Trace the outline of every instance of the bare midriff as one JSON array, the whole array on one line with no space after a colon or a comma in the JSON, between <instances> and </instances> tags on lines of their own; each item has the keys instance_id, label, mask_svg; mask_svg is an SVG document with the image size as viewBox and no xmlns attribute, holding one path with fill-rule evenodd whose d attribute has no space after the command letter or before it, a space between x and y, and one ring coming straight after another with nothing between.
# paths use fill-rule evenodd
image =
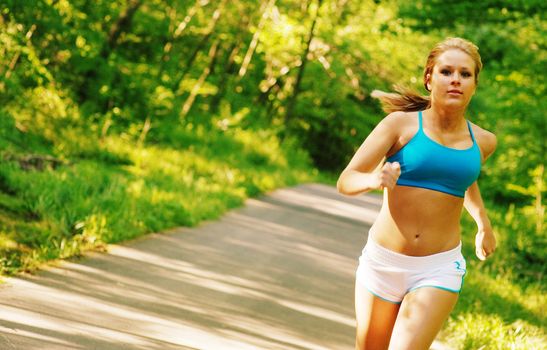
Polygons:
<instances>
[{"instance_id":1,"label":"bare midriff","mask_svg":"<svg viewBox=\"0 0 547 350\"><path fill-rule=\"evenodd\" d=\"M463 198L423 188L403 186L397 186L392 190L384 190L384 198L382 207L378 216L371 228L369 237L382 246L395 252L411 256L425 256L435 254L455 248L460 243L460 221L463 205Z\"/></svg>"}]
</instances>

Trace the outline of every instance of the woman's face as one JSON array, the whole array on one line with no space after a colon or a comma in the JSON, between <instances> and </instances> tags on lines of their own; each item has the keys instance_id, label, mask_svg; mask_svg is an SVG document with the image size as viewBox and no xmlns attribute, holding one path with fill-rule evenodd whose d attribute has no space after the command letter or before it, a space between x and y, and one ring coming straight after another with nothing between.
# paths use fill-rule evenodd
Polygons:
<instances>
[{"instance_id":1,"label":"woman's face","mask_svg":"<svg viewBox=\"0 0 547 350\"><path fill-rule=\"evenodd\" d=\"M444 105L458 107L466 107L476 90L475 73L475 63L469 55L458 49L450 49L438 56L434 67L432 73L426 75L427 85L431 93L432 102L440 103Z\"/></svg>"}]
</instances>

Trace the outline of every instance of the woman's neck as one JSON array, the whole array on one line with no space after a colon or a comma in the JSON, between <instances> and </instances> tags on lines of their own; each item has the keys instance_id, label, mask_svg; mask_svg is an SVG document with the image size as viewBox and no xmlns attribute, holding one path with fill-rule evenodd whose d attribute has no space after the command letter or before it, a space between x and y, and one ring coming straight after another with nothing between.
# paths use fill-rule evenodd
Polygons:
<instances>
[{"instance_id":1,"label":"woman's neck","mask_svg":"<svg viewBox=\"0 0 547 350\"><path fill-rule=\"evenodd\" d=\"M461 109L449 109L433 105L427 110L423 112L427 114L427 118L430 124L430 126L438 130L447 131L456 131L466 126L464 112L465 114L465 108Z\"/></svg>"}]
</instances>

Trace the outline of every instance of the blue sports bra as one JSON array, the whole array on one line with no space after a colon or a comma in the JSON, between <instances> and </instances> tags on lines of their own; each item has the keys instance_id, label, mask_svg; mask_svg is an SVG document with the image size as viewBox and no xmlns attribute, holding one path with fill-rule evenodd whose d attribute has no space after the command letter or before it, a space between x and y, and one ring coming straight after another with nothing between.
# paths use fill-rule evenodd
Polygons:
<instances>
[{"instance_id":1,"label":"blue sports bra","mask_svg":"<svg viewBox=\"0 0 547 350\"><path fill-rule=\"evenodd\" d=\"M401 166L401 174L396 185L425 188L445 193L459 197L464 197L466 189L478 178L481 167L481 153L472 131L469 121L466 122L474 145L469 148L461 150L447 147L429 138L422 129L422 111L418 113L419 129L412 139L397 152L388 158L386 162L399 162Z\"/></svg>"}]
</instances>

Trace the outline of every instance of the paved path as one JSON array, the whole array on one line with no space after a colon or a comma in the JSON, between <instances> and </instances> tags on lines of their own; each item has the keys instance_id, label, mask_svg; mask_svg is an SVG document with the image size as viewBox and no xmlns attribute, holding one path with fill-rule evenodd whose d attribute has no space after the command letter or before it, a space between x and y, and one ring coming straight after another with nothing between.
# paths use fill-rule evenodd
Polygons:
<instances>
[{"instance_id":1,"label":"paved path","mask_svg":"<svg viewBox=\"0 0 547 350\"><path fill-rule=\"evenodd\" d=\"M376 195L344 197L328 186L313 184L275 191L268 196L248 200L245 207L230 212L218 221L205 223L196 228L180 228L120 245L112 246L107 254L94 253L79 261L65 262L29 277L9 278L0 288L0 350L94 349L101 350L137 349L156 350L182 349L225 350L270 349L305 349L320 350L353 349L354 335L353 285L357 259L366 239L366 233L381 204L381 198Z\"/></svg>"}]
</instances>

